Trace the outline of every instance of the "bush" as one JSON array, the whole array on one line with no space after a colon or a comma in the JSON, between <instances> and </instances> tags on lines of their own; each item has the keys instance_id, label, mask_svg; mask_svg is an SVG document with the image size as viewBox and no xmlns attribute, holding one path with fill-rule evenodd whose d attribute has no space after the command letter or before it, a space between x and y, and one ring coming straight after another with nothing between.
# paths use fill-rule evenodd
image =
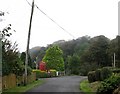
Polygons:
<instances>
[{"instance_id":1,"label":"bush","mask_svg":"<svg viewBox=\"0 0 120 94\"><path fill-rule=\"evenodd\" d=\"M56 77L56 70L51 69L50 72L50 76L52 77Z\"/></svg>"},{"instance_id":2,"label":"bush","mask_svg":"<svg viewBox=\"0 0 120 94\"><path fill-rule=\"evenodd\" d=\"M88 74L88 80L90 83L96 81L95 75L95 71L90 71Z\"/></svg>"},{"instance_id":3,"label":"bush","mask_svg":"<svg viewBox=\"0 0 120 94\"><path fill-rule=\"evenodd\" d=\"M39 79L40 78L47 78L51 76L49 75L48 74L48 73L44 71L40 71Z\"/></svg>"},{"instance_id":4,"label":"bush","mask_svg":"<svg viewBox=\"0 0 120 94\"><path fill-rule=\"evenodd\" d=\"M108 78L112 75L112 71L108 68L102 68L101 73L101 78L102 82L103 80Z\"/></svg>"},{"instance_id":5,"label":"bush","mask_svg":"<svg viewBox=\"0 0 120 94\"><path fill-rule=\"evenodd\" d=\"M101 69L97 69L95 72L95 77L96 81L101 81Z\"/></svg>"},{"instance_id":6,"label":"bush","mask_svg":"<svg viewBox=\"0 0 120 94\"><path fill-rule=\"evenodd\" d=\"M56 70L51 69L49 72L51 73L47 73L46 71L34 70L32 71L35 72L36 72L36 78L39 79L37 78L42 78L55 77L56 75Z\"/></svg>"},{"instance_id":7,"label":"bush","mask_svg":"<svg viewBox=\"0 0 120 94\"><path fill-rule=\"evenodd\" d=\"M112 94L114 89L118 88L120 85L120 75L113 75L107 79L103 81L102 82L100 86L97 91L97 94Z\"/></svg>"},{"instance_id":8,"label":"bush","mask_svg":"<svg viewBox=\"0 0 120 94\"><path fill-rule=\"evenodd\" d=\"M108 68L105 67L101 69L97 69L96 71L90 71L88 74L88 78L89 82L100 81L102 81L108 78L112 75L112 71Z\"/></svg>"}]
</instances>

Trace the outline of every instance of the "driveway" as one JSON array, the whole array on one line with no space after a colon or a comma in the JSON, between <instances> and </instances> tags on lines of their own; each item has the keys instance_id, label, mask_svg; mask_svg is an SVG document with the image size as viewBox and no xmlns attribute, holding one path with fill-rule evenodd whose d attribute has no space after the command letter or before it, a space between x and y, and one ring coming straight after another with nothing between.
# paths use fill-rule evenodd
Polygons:
<instances>
[{"instance_id":1,"label":"driveway","mask_svg":"<svg viewBox=\"0 0 120 94\"><path fill-rule=\"evenodd\" d=\"M27 94L29 94L31 92L80 92L79 86L80 85L80 81L84 79L86 79L86 77L82 76L65 76L61 77L49 78L42 79L45 80L45 83L35 88L34 88L26 93ZM80 94L82 93L78 93Z\"/></svg>"}]
</instances>

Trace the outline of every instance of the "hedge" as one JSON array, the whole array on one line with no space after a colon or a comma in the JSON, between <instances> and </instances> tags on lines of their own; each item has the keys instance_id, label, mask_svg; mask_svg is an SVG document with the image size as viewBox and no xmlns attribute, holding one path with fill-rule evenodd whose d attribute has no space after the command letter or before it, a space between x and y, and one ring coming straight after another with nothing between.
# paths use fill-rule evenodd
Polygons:
<instances>
[{"instance_id":1,"label":"hedge","mask_svg":"<svg viewBox=\"0 0 120 94\"><path fill-rule=\"evenodd\" d=\"M96 81L101 81L102 80L101 77L101 69L97 69L95 72L95 77Z\"/></svg>"},{"instance_id":2,"label":"hedge","mask_svg":"<svg viewBox=\"0 0 120 94\"><path fill-rule=\"evenodd\" d=\"M95 71L90 71L88 74L88 80L90 83L93 82L98 81L102 81L108 78L112 75L112 71L108 68L101 68L103 69L98 69Z\"/></svg>"},{"instance_id":3,"label":"hedge","mask_svg":"<svg viewBox=\"0 0 120 94\"><path fill-rule=\"evenodd\" d=\"M88 74L88 80L90 83L96 81L95 76L95 71L90 71Z\"/></svg>"},{"instance_id":4,"label":"hedge","mask_svg":"<svg viewBox=\"0 0 120 94\"><path fill-rule=\"evenodd\" d=\"M49 72L37 70L33 70L33 72L36 72L36 76L37 80L39 78L44 78L55 77L56 75L56 70L49 70Z\"/></svg>"},{"instance_id":5,"label":"hedge","mask_svg":"<svg viewBox=\"0 0 120 94\"><path fill-rule=\"evenodd\" d=\"M50 72L50 76L52 77L56 77L56 73L57 71L53 69L51 69Z\"/></svg>"},{"instance_id":6,"label":"hedge","mask_svg":"<svg viewBox=\"0 0 120 94\"><path fill-rule=\"evenodd\" d=\"M48 72L37 70L33 70L33 72L36 72L36 79L41 78L46 78L50 76L46 73Z\"/></svg>"}]
</instances>

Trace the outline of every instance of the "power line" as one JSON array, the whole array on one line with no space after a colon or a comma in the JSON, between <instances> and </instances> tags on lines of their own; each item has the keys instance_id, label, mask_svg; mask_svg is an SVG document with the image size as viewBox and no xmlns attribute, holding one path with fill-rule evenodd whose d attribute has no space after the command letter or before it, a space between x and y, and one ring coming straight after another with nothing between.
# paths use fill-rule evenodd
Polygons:
<instances>
[{"instance_id":1,"label":"power line","mask_svg":"<svg viewBox=\"0 0 120 94\"><path fill-rule=\"evenodd\" d=\"M60 28L71 36L73 37L73 40L75 38L74 35L73 35L61 26L54 20L44 12L35 4L36 8L48 18ZM31 4L26 0L29 5L31 6Z\"/></svg>"},{"instance_id":2,"label":"power line","mask_svg":"<svg viewBox=\"0 0 120 94\"><path fill-rule=\"evenodd\" d=\"M32 5L26 0L26 1L32 8Z\"/></svg>"}]
</instances>

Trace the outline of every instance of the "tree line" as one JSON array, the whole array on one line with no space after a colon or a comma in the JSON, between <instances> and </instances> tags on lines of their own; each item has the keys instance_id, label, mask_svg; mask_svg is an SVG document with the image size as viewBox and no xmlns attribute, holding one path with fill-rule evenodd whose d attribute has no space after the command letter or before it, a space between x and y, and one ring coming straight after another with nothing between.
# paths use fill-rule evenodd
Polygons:
<instances>
[{"instance_id":1,"label":"tree line","mask_svg":"<svg viewBox=\"0 0 120 94\"><path fill-rule=\"evenodd\" d=\"M116 67L120 67L120 36L115 36L117 37L111 40L108 38L102 35L91 38L90 36L86 36L80 37L79 38L68 41L62 40L57 41L51 44L46 47L36 47L29 50L30 55L29 53L28 71L30 75L30 73L32 69L38 68L38 63L43 60L43 61L47 61L47 59L49 59L53 58L52 62L50 63L54 63L58 61L57 58L55 61L55 56L57 56L55 52L58 52L59 50L58 56L59 62L63 62L61 63L65 65L59 65L62 66L62 69L58 68L61 70L65 70L65 73L69 75L71 74L82 75L87 75L88 72L96 69L99 68L107 66L113 66L113 56L115 52L116 63ZM13 34L8 32L11 30L11 24L9 25L1 31L0 31L2 35L1 44L2 42L2 73L3 75L7 75L11 73L13 73L17 75L21 75L24 74L25 56L25 52L20 53L18 50L18 45L15 41L14 45L7 37L9 37ZM50 49L52 48L53 46L53 49ZM49 49L49 53L48 51ZM37 64L37 68L36 66Z\"/></svg>"},{"instance_id":2,"label":"tree line","mask_svg":"<svg viewBox=\"0 0 120 94\"><path fill-rule=\"evenodd\" d=\"M75 39L68 41L61 40L57 41L52 44L51 44L46 47L41 47L45 49L43 49L39 51L38 58L42 58L39 60L43 60L42 59L46 53L46 50L51 47L56 45L60 47L60 48L63 52L64 66L66 74L70 74L85 75L90 71L95 70L98 68L109 66L113 66L114 53L115 53L116 63L116 67L120 67L120 36L115 36L117 37L111 40L108 38L102 35L99 36L96 36L92 38L89 36L85 36Z\"/></svg>"},{"instance_id":3,"label":"tree line","mask_svg":"<svg viewBox=\"0 0 120 94\"><path fill-rule=\"evenodd\" d=\"M29 54L28 59L29 57L28 66L28 72L30 73L32 69L38 68L38 63L42 60L46 61L47 59L45 58L50 57L51 59L52 55L52 53L46 57L48 50L53 46L58 46L60 52L62 52L61 56L60 54L61 60L60 58L61 62L64 62L64 69L66 74L72 74L87 75L88 71L94 70L97 68L108 66L113 66L113 55L115 52L116 63L116 67L120 67L120 36L115 36L117 37L111 40L108 38L102 35L91 38L90 36L86 36L80 37L79 38L68 41L62 40L57 41L52 44L51 44L46 47L36 47L29 50ZM2 52L1 50L2 56L2 73L3 75L7 75L11 73L15 73L16 75L20 75L24 74L25 56L25 52L20 53L18 50L18 45L15 41L14 45L7 37L9 37L13 34L11 32L10 34L11 28L11 24L10 24L2 30L0 30L1 37L0 35L0 45L2 45ZM0 16L4 16L5 12L0 12ZM55 59L54 61L56 62ZM63 60L62 58L63 56ZM62 69L63 71L63 68Z\"/></svg>"}]
</instances>

